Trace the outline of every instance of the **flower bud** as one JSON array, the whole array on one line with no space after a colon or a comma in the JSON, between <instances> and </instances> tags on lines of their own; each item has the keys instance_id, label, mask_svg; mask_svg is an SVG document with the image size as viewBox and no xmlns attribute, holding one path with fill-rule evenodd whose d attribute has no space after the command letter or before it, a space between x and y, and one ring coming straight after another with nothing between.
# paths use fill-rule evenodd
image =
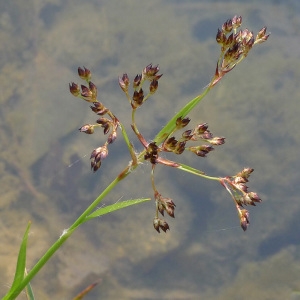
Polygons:
<instances>
[{"instance_id":1,"label":"flower bud","mask_svg":"<svg viewBox=\"0 0 300 300\"><path fill-rule=\"evenodd\" d=\"M182 142L178 142L174 151L173 152L173 153L178 154L178 155L183 153L185 149L186 142L184 141L180 141Z\"/></svg>"},{"instance_id":2,"label":"flower bud","mask_svg":"<svg viewBox=\"0 0 300 300\"><path fill-rule=\"evenodd\" d=\"M160 233L160 229L162 229L165 233L168 230L170 230L169 226L167 222L157 217L155 217L153 221L153 225L155 229L156 229L158 233Z\"/></svg>"},{"instance_id":3,"label":"flower bud","mask_svg":"<svg viewBox=\"0 0 300 300\"><path fill-rule=\"evenodd\" d=\"M133 86L134 89L138 88L141 82L142 76L141 74L137 74L135 78L134 77Z\"/></svg>"},{"instance_id":4,"label":"flower bud","mask_svg":"<svg viewBox=\"0 0 300 300\"><path fill-rule=\"evenodd\" d=\"M81 85L81 91L82 89L81 95L84 100L88 102L95 102L93 98L93 94L91 90L87 87L83 85Z\"/></svg>"},{"instance_id":5,"label":"flower bud","mask_svg":"<svg viewBox=\"0 0 300 300\"><path fill-rule=\"evenodd\" d=\"M232 24L234 29L235 29L241 26L242 22L242 18L241 16L237 16L235 15L232 19Z\"/></svg>"},{"instance_id":6,"label":"flower bud","mask_svg":"<svg viewBox=\"0 0 300 300\"><path fill-rule=\"evenodd\" d=\"M153 94L155 93L158 87L158 81L156 80L152 80L149 87L150 93Z\"/></svg>"},{"instance_id":7,"label":"flower bud","mask_svg":"<svg viewBox=\"0 0 300 300\"><path fill-rule=\"evenodd\" d=\"M231 32L233 28L232 19L228 19L222 26L222 31L226 34Z\"/></svg>"},{"instance_id":8,"label":"flower bud","mask_svg":"<svg viewBox=\"0 0 300 300\"><path fill-rule=\"evenodd\" d=\"M186 141L191 140L193 136L192 134L192 130L187 130L182 133L182 138Z\"/></svg>"},{"instance_id":9,"label":"flower bud","mask_svg":"<svg viewBox=\"0 0 300 300\"><path fill-rule=\"evenodd\" d=\"M69 89L72 95L76 97L80 95L80 89L78 85L76 83L72 82L73 83L69 84Z\"/></svg>"},{"instance_id":10,"label":"flower bud","mask_svg":"<svg viewBox=\"0 0 300 300\"><path fill-rule=\"evenodd\" d=\"M175 150L176 146L178 142L174 136L173 136L169 138L163 143L163 149L166 151L173 152L171 151Z\"/></svg>"},{"instance_id":11,"label":"flower bud","mask_svg":"<svg viewBox=\"0 0 300 300\"><path fill-rule=\"evenodd\" d=\"M98 102L93 102L93 105L95 106L90 106L91 110L97 114L98 115L104 115L109 111L102 103Z\"/></svg>"},{"instance_id":12,"label":"flower bud","mask_svg":"<svg viewBox=\"0 0 300 300\"><path fill-rule=\"evenodd\" d=\"M178 129L179 129L183 128L189 124L190 120L190 118L186 117L188 118L184 118L181 117L177 118L176 123L177 130Z\"/></svg>"},{"instance_id":13,"label":"flower bud","mask_svg":"<svg viewBox=\"0 0 300 300\"><path fill-rule=\"evenodd\" d=\"M83 132L87 134L93 134L94 132L94 125L89 124L85 124L87 125L84 125L80 128L79 129L80 132Z\"/></svg>"},{"instance_id":14,"label":"flower bud","mask_svg":"<svg viewBox=\"0 0 300 300\"><path fill-rule=\"evenodd\" d=\"M90 81L89 84L89 88L92 93L92 97L95 101L97 97L97 88L95 84Z\"/></svg>"},{"instance_id":15,"label":"flower bud","mask_svg":"<svg viewBox=\"0 0 300 300\"><path fill-rule=\"evenodd\" d=\"M115 127L112 131L107 140L107 143L110 144L111 144L116 140L117 136L117 127Z\"/></svg>"},{"instance_id":16,"label":"flower bud","mask_svg":"<svg viewBox=\"0 0 300 300\"><path fill-rule=\"evenodd\" d=\"M203 134L208 128L208 124L207 123L203 123L198 125L197 125L195 129L194 130L197 135Z\"/></svg>"},{"instance_id":17,"label":"flower bud","mask_svg":"<svg viewBox=\"0 0 300 300\"><path fill-rule=\"evenodd\" d=\"M124 92L127 92L128 90L129 84L130 84L128 75L125 72L122 77L123 78L119 77L119 85Z\"/></svg>"},{"instance_id":18,"label":"flower bud","mask_svg":"<svg viewBox=\"0 0 300 300\"><path fill-rule=\"evenodd\" d=\"M208 142L212 144L213 145L221 145L225 143L225 137L215 137L213 138L208 140Z\"/></svg>"},{"instance_id":19,"label":"flower bud","mask_svg":"<svg viewBox=\"0 0 300 300\"><path fill-rule=\"evenodd\" d=\"M151 65L153 64L148 64L143 70L142 74L142 78L150 81L154 80L158 80L162 75L163 74L157 74L159 70L159 66L158 65L154 66Z\"/></svg>"},{"instance_id":20,"label":"flower bud","mask_svg":"<svg viewBox=\"0 0 300 300\"><path fill-rule=\"evenodd\" d=\"M91 169L95 172L100 168L102 160L106 158L108 155L108 149L106 143L104 146L94 149L92 153L91 154L90 159L92 160L91 163Z\"/></svg>"},{"instance_id":21,"label":"flower bud","mask_svg":"<svg viewBox=\"0 0 300 300\"><path fill-rule=\"evenodd\" d=\"M223 32L222 30L218 29L217 36L216 34L216 39L217 43L224 45L222 44L224 44L226 40L226 36Z\"/></svg>"},{"instance_id":22,"label":"flower bud","mask_svg":"<svg viewBox=\"0 0 300 300\"><path fill-rule=\"evenodd\" d=\"M91 79L91 74L90 70L84 67L83 68L79 67L78 70L78 74L81 79L88 81Z\"/></svg>"},{"instance_id":23,"label":"flower bud","mask_svg":"<svg viewBox=\"0 0 300 300\"><path fill-rule=\"evenodd\" d=\"M246 231L250 223L249 218L249 212L247 210L243 209L239 211L240 220L240 224L243 230Z\"/></svg>"},{"instance_id":24,"label":"flower bud","mask_svg":"<svg viewBox=\"0 0 300 300\"><path fill-rule=\"evenodd\" d=\"M266 31L267 27L263 27L258 33L255 39L255 43L262 43L266 41L269 37L270 34L267 34L266 36Z\"/></svg>"},{"instance_id":25,"label":"flower bud","mask_svg":"<svg viewBox=\"0 0 300 300\"><path fill-rule=\"evenodd\" d=\"M134 91L134 92L131 103L132 108L136 109L137 108L141 106L143 102L144 97L144 93L142 89L138 90L140 91Z\"/></svg>"}]
</instances>

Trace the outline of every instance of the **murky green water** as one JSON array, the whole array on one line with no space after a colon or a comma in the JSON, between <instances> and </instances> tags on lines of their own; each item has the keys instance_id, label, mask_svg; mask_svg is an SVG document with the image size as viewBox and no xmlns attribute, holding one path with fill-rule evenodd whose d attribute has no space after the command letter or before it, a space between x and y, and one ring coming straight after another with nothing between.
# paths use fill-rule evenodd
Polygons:
<instances>
[{"instance_id":1,"label":"murky green water","mask_svg":"<svg viewBox=\"0 0 300 300\"><path fill-rule=\"evenodd\" d=\"M77 80L77 66L86 66L92 70L94 81L99 89L100 98L130 130L130 108L118 85L117 77L126 72L133 78L147 63L160 64L163 75L157 94L137 112L140 130L150 140L166 121L188 101L199 93L213 75L218 55L215 33L223 22L235 14L243 15L243 26L255 31L267 25L271 35L269 41L253 50L244 62L223 79L191 115L193 123L208 122L215 135L226 136L226 143L203 160L187 154L180 160L215 176L233 175L246 166L256 169L248 185L260 194L264 202L250 209L251 225L246 233L241 230L232 201L219 184L205 181L178 171L158 167L156 182L161 193L174 199L176 220L168 220L172 231L158 235L153 229L154 203L149 203L112 214L86 224L73 236L31 283L38 299L70 299L85 287L100 278L102 283L85 299L295 299L300 288L299 221L300 204L299 194L300 92L299 87L300 67L299 53L300 5L296 1L260 1L245 2L217 1L33 1L3 1L0 16L0 92L0 167L1 171L0 232L0 294L4 295L12 279L20 241L29 219L33 222L29 241L28 269L107 185L128 162L129 156L120 135L100 170L94 175L89 169L89 152L105 141L101 133L90 136L78 133L79 126L95 120L88 105L69 95L68 83ZM118 186L104 202L107 204L135 197L151 197L150 166L145 164ZM138 151L139 144L130 133Z\"/></svg>"}]
</instances>

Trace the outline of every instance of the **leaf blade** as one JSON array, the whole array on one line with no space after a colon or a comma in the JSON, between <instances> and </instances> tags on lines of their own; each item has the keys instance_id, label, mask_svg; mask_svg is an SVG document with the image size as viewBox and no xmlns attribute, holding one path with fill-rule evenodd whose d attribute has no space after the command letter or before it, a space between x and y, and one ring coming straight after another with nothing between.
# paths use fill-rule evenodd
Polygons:
<instances>
[{"instance_id":1,"label":"leaf blade","mask_svg":"<svg viewBox=\"0 0 300 300\"><path fill-rule=\"evenodd\" d=\"M138 199L133 199L127 200L120 202L114 203L114 204L99 208L92 213L86 217L86 221L93 219L112 212L118 210L123 209L123 208L138 204L151 200L150 198L142 198Z\"/></svg>"},{"instance_id":2,"label":"leaf blade","mask_svg":"<svg viewBox=\"0 0 300 300\"><path fill-rule=\"evenodd\" d=\"M19 252L18 257L14 279L11 287L8 293L8 295L14 295L16 290L17 289L19 284L23 281L25 273L26 263L26 259L27 243L29 231L31 223L30 221L28 224L21 243Z\"/></svg>"}]
</instances>

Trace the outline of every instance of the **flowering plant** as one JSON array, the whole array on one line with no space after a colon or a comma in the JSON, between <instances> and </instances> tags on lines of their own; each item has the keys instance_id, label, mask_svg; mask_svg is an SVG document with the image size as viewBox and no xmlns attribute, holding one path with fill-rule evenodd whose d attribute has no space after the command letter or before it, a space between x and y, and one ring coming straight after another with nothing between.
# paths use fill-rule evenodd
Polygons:
<instances>
[{"instance_id":1,"label":"flowering plant","mask_svg":"<svg viewBox=\"0 0 300 300\"><path fill-rule=\"evenodd\" d=\"M225 143L225 138L216 136L208 129L208 123L199 124L193 128L186 129L190 122L188 114L208 93L221 79L246 57L254 45L265 42L269 37L264 26L256 35L247 29L240 29L242 21L241 16L235 16L231 19L227 20L217 32L216 40L220 47L220 54L213 77L202 93L190 101L177 113L170 120L156 135L149 143L139 130L135 117L138 109L156 93L162 76L158 65L149 64L131 81L126 73L119 77L119 85L131 106L131 128L143 147L142 152L136 153L123 124L111 110L98 100L98 88L91 80L92 76L90 69L78 67L78 75L85 83L81 85L73 82L69 84L69 89L72 95L89 103L92 111L98 116L95 123L83 125L78 131L88 134L93 134L101 127L107 138L104 144L94 149L90 156L92 172L99 170L103 161L109 154L109 148L118 137L118 131L120 130L125 141L131 157L130 161L117 176L87 208L69 228L64 230L60 237L47 251L27 275L26 268L26 251L30 222L27 227L20 248L15 277L10 289L3 299L15 299L24 288L26 290L28 299L34 299L30 283L32 279L79 226L90 220L113 211L150 200L149 198L133 199L116 203L108 206L99 208L99 204L118 183L123 180L145 161L150 162L151 182L155 204L155 212L153 222L154 229L158 232L170 230L169 224L164 218L164 214L174 218L176 205L172 199L164 196L159 192L155 183L155 170L158 165L175 168L206 179L218 181L229 193L237 210L241 228L245 231L249 225L249 212L243 206L254 205L262 201L257 193L249 190L247 184L253 168L244 168L236 174L223 177L212 177L202 171L182 163L171 160L160 154L172 152L178 156L190 152L201 158L206 157L214 148ZM89 290L88 288L75 299L81 299Z\"/></svg>"}]
</instances>

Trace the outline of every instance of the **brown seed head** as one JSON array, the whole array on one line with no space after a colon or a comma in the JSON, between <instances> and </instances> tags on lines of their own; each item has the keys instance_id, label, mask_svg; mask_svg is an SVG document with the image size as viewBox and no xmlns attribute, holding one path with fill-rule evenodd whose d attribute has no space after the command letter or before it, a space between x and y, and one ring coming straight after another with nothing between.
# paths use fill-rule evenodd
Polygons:
<instances>
[{"instance_id":1,"label":"brown seed head","mask_svg":"<svg viewBox=\"0 0 300 300\"><path fill-rule=\"evenodd\" d=\"M240 220L240 224L243 230L246 231L250 223L249 218L249 212L245 209L243 209L239 211Z\"/></svg>"},{"instance_id":2,"label":"brown seed head","mask_svg":"<svg viewBox=\"0 0 300 300\"><path fill-rule=\"evenodd\" d=\"M176 123L176 128L179 129L183 128L189 124L190 120L190 118L186 117L188 118L184 118L181 117L177 118Z\"/></svg>"},{"instance_id":3,"label":"brown seed head","mask_svg":"<svg viewBox=\"0 0 300 300\"><path fill-rule=\"evenodd\" d=\"M178 142L174 136L173 136L169 138L163 143L163 150L166 151L173 152L171 151L175 150L176 146Z\"/></svg>"},{"instance_id":4,"label":"brown seed head","mask_svg":"<svg viewBox=\"0 0 300 300\"><path fill-rule=\"evenodd\" d=\"M94 125L88 124L83 125L81 128L79 128L80 133L81 132L83 132L87 134L93 134L94 132Z\"/></svg>"},{"instance_id":5,"label":"brown seed head","mask_svg":"<svg viewBox=\"0 0 300 300\"><path fill-rule=\"evenodd\" d=\"M90 157L91 161L91 169L95 172L100 168L102 160L106 158L108 155L108 149L106 143L104 146L100 147L97 148L93 150Z\"/></svg>"},{"instance_id":6,"label":"brown seed head","mask_svg":"<svg viewBox=\"0 0 300 300\"><path fill-rule=\"evenodd\" d=\"M222 31L226 34L231 32L233 28L232 19L228 19L222 26Z\"/></svg>"},{"instance_id":7,"label":"brown seed head","mask_svg":"<svg viewBox=\"0 0 300 300\"><path fill-rule=\"evenodd\" d=\"M95 102L95 99L93 98L93 94L91 90L87 87L85 85L81 85L81 95L84 100L88 102Z\"/></svg>"},{"instance_id":8,"label":"brown seed head","mask_svg":"<svg viewBox=\"0 0 300 300\"><path fill-rule=\"evenodd\" d=\"M78 85L79 84L77 84L73 82L70 84L69 85L69 89L72 95L76 97L80 95L80 89Z\"/></svg>"},{"instance_id":9,"label":"brown seed head","mask_svg":"<svg viewBox=\"0 0 300 300\"><path fill-rule=\"evenodd\" d=\"M152 81L153 80L157 80L163 75L161 74L157 74L159 71L159 67L158 65L154 66L151 64L149 64L143 69L142 76L143 79L146 80Z\"/></svg>"},{"instance_id":10,"label":"brown seed head","mask_svg":"<svg viewBox=\"0 0 300 300\"><path fill-rule=\"evenodd\" d=\"M90 81L91 77L91 71L88 69L84 67L83 68L79 67L78 70L78 74L81 79L88 81Z\"/></svg>"},{"instance_id":11,"label":"brown seed head","mask_svg":"<svg viewBox=\"0 0 300 300\"><path fill-rule=\"evenodd\" d=\"M221 44L222 46L226 41L226 36L224 32L221 30L219 28L216 36L216 39L217 43Z\"/></svg>"},{"instance_id":12,"label":"brown seed head","mask_svg":"<svg viewBox=\"0 0 300 300\"><path fill-rule=\"evenodd\" d=\"M138 90L134 91L134 92L131 103L132 108L136 109L137 108L141 106L143 102L144 97L144 93L142 89L139 90L137 91Z\"/></svg>"},{"instance_id":13,"label":"brown seed head","mask_svg":"<svg viewBox=\"0 0 300 300\"><path fill-rule=\"evenodd\" d=\"M242 22L242 18L241 16L237 16L235 15L232 19L233 30L234 29L236 29L241 26Z\"/></svg>"},{"instance_id":14,"label":"brown seed head","mask_svg":"<svg viewBox=\"0 0 300 300\"><path fill-rule=\"evenodd\" d=\"M266 31L267 27L263 27L258 33L255 39L255 43L262 43L264 42L269 38L270 34L266 34Z\"/></svg>"},{"instance_id":15,"label":"brown seed head","mask_svg":"<svg viewBox=\"0 0 300 300\"><path fill-rule=\"evenodd\" d=\"M91 110L97 114L98 115L104 115L109 111L102 103L98 102L93 102L93 105L95 106L90 106Z\"/></svg>"},{"instance_id":16,"label":"brown seed head","mask_svg":"<svg viewBox=\"0 0 300 300\"><path fill-rule=\"evenodd\" d=\"M221 145L225 143L225 137L214 137L214 138L207 140L207 141L213 145Z\"/></svg>"},{"instance_id":17,"label":"brown seed head","mask_svg":"<svg viewBox=\"0 0 300 300\"><path fill-rule=\"evenodd\" d=\"M151 81L149 88L151 94L154 94L156 91L158 87L158 80L155 80L155 79Z\"/></svg>"},{"instance_id":18,"label":"brown seed head","mask_svg":"<svg viewBox=\"0 0 300 300\"><path fill-rule=\"evenodd\" d=\"M156 229L158 233L160 233L160 229L162 229L165 233L168 230L170 230L169 226L167 222L157 217L155 217L153 221L154 228Z\"/></svg>"},{"instance_id":19,"label":"brown seed head","mask_svg":"<svg viewBox=\"0 0 300 300\"><path fill-rule=\"evenodd\" d=\"M141 74L137 74L135 78L134 79L133 84L133 88L136 89L140 86L142 78L142 75Z\"/></svg>"},{"instance_id":20,"label":"brown seed head","mask_svg":"<svg viewBox=\"0 0 300 300\"><path fill-rule=\"evenodd\" d=\"M123 77L119 77L119 85L124 92L127 92L128 90L129 84L130 84L128 75L125 73L121 76Z\"/></svg>"},{"instance_id":21,"label":"brown seed head","mask_svg":"<svg viewBox=\"0 0 300 300\"><path fill-rule=\"evenodd\" d=\"M97 88L95 84L93 82L89 81L89 88L92 93L92 97L94 101L97 99Z\"/></svg>"},{"instance_id":22,"label":"brown seed head","mask_svg":"<svg viewBox=\"0 0 300 300\"><path fill-rule=\"evenodd\" d=\"M116 140L117 136L117 126L114 126L112 131L107 140L107 143L110 144L111 144Z\"/></svg>"}]
</instances>

